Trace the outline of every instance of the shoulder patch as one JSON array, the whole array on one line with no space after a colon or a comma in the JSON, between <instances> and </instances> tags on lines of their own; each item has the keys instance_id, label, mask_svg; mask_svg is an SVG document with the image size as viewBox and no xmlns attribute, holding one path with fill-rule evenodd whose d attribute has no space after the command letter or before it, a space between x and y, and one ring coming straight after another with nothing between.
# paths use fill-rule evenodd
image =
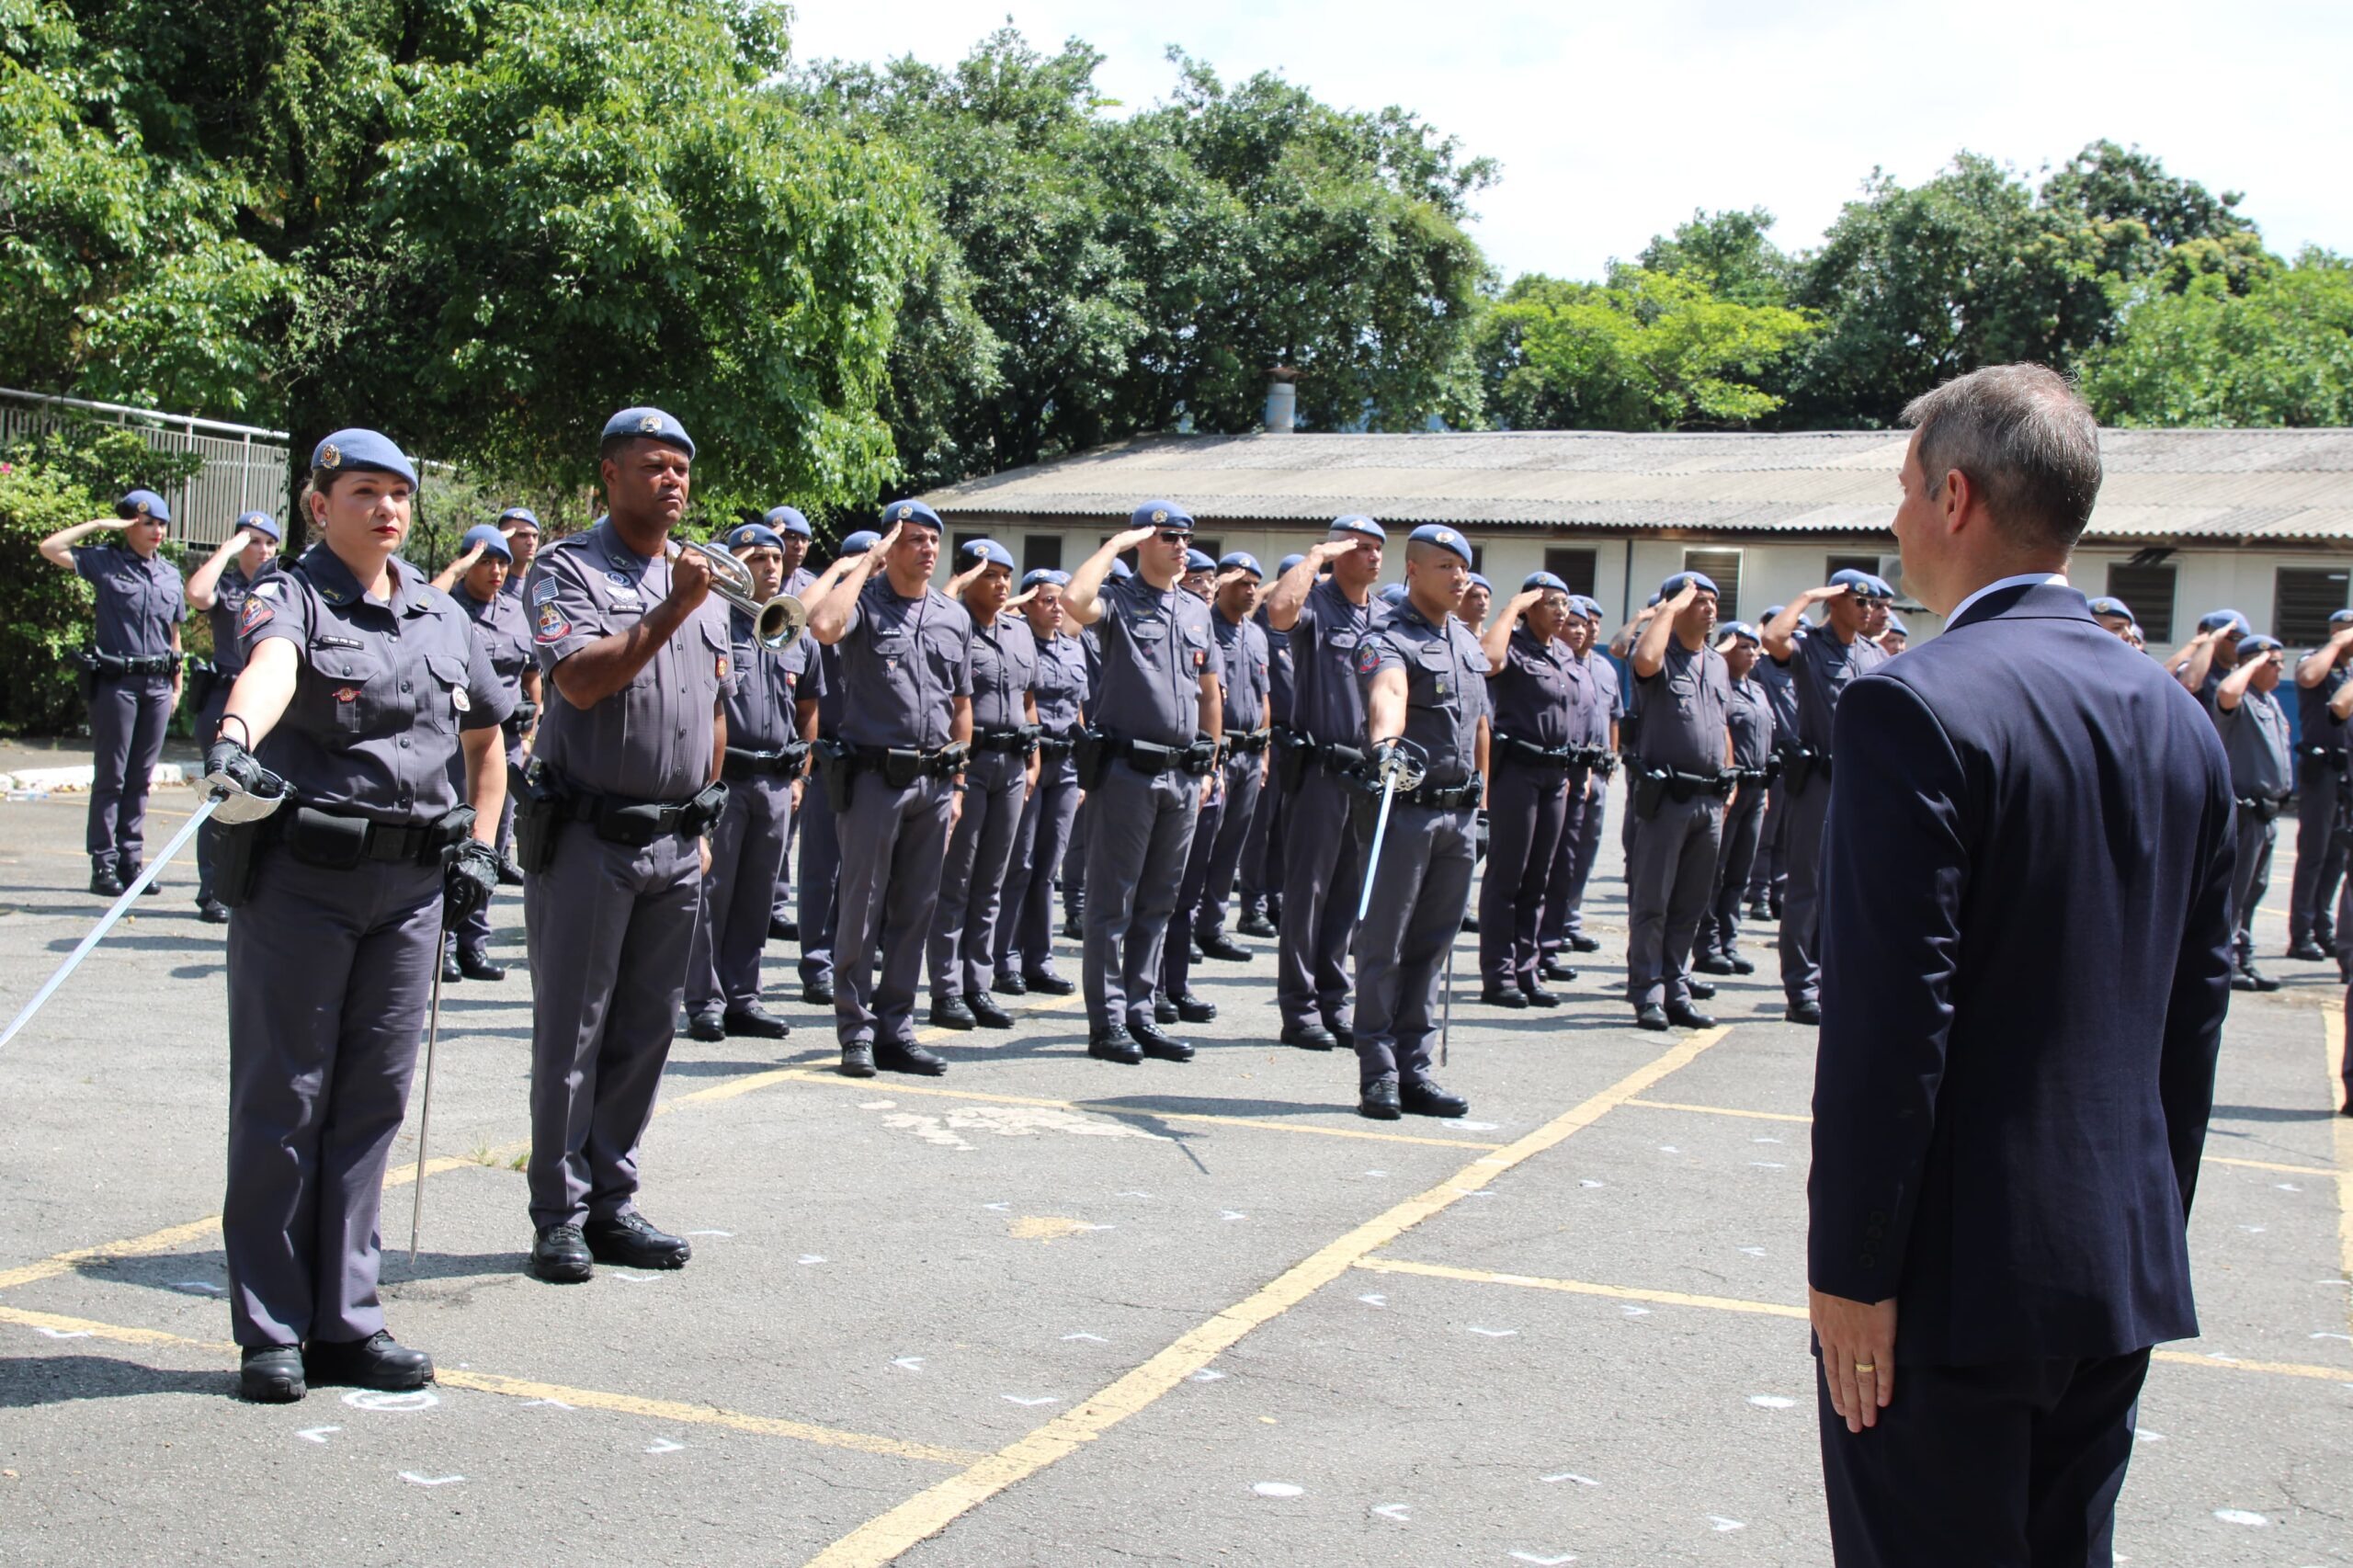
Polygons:
<instances>
[{"instance_id":1,"label":"shoulder patch","mask_svg":"<svg viewBox=\"0 0 2353 1568\"><path fill-rule=\"evenodd\" d=\"M271 576L254 585L250 590L250 594L275 599L282 597L285 591L284 583L275 576Z\"/></svg>"},{"instance_id":2,"label":"shoulder patch","mask_svg":"<svg viewBox=\"0 0 2353 1568\"><path fill-rule=\"evenodd\" d=\"M562 586L551 574L544 576L531 590L531 602L536 605L544 605L556 597Z\"/></svg>"},{"instance_id":3,"label":"shoulder patch","mask_svg":"<svg viewBox=\"0 0 2353 1568\"><path fill-rule=\"evenodd\" d=\"M1378 641L1368 638L1359 644L1356 658L1357 668L1359 674L1370 675L1377 669L1381 658L1382 647Z\"/></svg>"},{"instance_id":4,"label":"shoulder patch","mask_svg":"<svg viewBox=\"0 0 2353 1568\"><path fill-rule=\"evenodd\" d=\"M269 600L257 595L248 597L238 623L238 634L241 638L249 636L259 628L274 619L276 609Z\"/></svg>"},{"instance_id":5,"label":"shoulder patch","mask_svg":"<svg viewBox=\"0 0 2353 1568\"><path fill-rule=\"evenodd\" d=\"M558 607L550 602L541 606L537 616L536 641L545 643L559 641L571 634L572 627Z\"/></svg>"}]
</instances>

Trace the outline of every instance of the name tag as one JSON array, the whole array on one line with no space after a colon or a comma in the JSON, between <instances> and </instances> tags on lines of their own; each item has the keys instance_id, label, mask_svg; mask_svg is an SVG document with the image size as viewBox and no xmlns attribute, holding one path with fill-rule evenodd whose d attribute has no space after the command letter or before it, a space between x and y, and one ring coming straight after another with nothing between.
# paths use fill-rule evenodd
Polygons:
<instances>
[{"instance_id":1,"label":"name tag","mask_svg":"<svg viewBox=\"0 0 2353 1568\"><path fill-rule=\"evenodd\" d=\"M1155 643L1165 639L1167 629L1164 623L1156 619L1139 619L1131 623L1130 631L1136 641L1144 643Z\"/></svg>"}]
</instances>

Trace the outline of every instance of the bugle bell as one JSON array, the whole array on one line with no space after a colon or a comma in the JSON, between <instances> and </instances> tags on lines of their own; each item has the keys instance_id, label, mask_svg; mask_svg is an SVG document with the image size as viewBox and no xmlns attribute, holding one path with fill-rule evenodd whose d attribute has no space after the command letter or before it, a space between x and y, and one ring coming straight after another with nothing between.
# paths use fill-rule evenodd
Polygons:
<instances>
[{"instance_id":1,"label":"bugle bell","mask_svg":"<svg viewBox=\"0 0 2353 1568\"><path fill-rule=\"evenodd\" d=\"M753 619L756 638L771 651L787 648L801 636L807 620L806 606L795 597L780 593L764 601L756 597L756 585L749 566L724 550L699 540L672 541L669 552L673 560L688 550L702 555L713 577L710 591Z\"/></svg>"}]
</instances>

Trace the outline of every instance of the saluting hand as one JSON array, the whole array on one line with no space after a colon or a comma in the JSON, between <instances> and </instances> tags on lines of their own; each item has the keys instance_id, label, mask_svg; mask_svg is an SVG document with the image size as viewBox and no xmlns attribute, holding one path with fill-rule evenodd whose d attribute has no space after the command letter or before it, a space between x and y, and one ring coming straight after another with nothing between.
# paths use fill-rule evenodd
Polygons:
<instances>
[{"instance_id":1,"label":"saluting hand","mask_svg":"<svg viewBox=\"0 0 2353 1568\"><path fill-rule=\"evenodd\" d=\"M1314 545L1307 554L1320 562L1328 562L1358 548L1364 541L1360 536L1352 535L1342 539L1328 539Z\"/></svg>"},{"instance_id":2,"label":"saluting hand","mask_svg":"<svg viewBox=\"0 0 2353 1568\"><path fill-rule=\"evenodd\" d=\"M1116 536L1111 542L1113 554L1117 555L1136 548L1156 537L1161 530L1157 527L1146 526L1127 530Z\"/></svg>"}]
</instances>

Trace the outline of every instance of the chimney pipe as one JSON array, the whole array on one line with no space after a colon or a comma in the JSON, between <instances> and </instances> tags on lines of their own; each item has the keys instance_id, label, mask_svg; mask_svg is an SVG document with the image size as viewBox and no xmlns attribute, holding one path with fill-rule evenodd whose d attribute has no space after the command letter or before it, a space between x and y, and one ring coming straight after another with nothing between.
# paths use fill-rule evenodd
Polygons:
<instances>
[{"instance_id":1,"label":"chimney pipe","mask_svg":"<svg viewBox=\"0 0 2353 1568\"><path fill-rule=\"evenodd\" d=\"M1272 434L1293 433L1295 415L1295 387L1292 383L1297 372L1290 368L1278 366L1270 370L1270 381L1265 410L1264 424L1265 432Z\"/></svg>"}]
</instances>

